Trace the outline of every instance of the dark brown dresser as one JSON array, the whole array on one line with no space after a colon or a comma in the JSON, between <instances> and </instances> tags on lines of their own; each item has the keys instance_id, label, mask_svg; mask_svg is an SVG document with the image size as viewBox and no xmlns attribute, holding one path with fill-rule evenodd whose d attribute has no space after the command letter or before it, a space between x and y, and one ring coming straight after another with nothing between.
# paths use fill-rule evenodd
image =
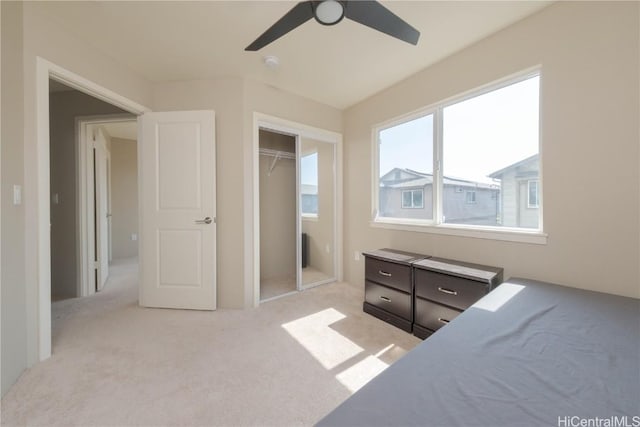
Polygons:
<instances>
[{"instance_id":1,"label":"dark brown dresser","mask_svg":"<svg viewBox=\"0 0 640 427\"><path fill-rule=\"evenodd\" d=\"M439 258L430 258L413 262L414 274L414 317L413 334L418 337L424 339L449 322L479 299L501 283L503 279L503 269L499 268Z\"/></svg>"},{"instance_id":2,"label":"dark brown dresser","mask_svg":"<svg viewBox=\"0 0 640 427\"><path fill-rule=\"evenodd\" d=\"M429 257L424 255L388 249L377 250L364 252L365 260L365 300L363 304L363 311L408 332L412 331L414 307L413 286L414 284L412 263Z\"/></svg>"}]
</instances>

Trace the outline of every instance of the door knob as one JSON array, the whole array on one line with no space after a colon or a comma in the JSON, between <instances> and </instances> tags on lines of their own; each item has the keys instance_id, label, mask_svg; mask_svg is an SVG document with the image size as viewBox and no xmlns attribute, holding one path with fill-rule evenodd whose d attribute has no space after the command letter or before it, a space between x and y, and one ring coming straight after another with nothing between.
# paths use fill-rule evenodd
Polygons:
<instances>
[{"instance_id":1,"label":"door knob","mask_svg":"<svg viewBox=\"0 0 640 427\"><path fill-rule=\"evenodd\" d=\"M209 217L207 217L202 220L195 220L195 223L198 224L210 224L212 223L212 219Z\"/></svg>"}]
</instances>

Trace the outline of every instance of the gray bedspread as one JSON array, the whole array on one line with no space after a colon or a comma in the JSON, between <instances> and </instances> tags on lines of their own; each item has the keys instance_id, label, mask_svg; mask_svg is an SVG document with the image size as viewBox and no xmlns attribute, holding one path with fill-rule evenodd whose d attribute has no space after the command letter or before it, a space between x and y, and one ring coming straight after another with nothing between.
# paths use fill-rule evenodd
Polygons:
<instances>
[{"instance_id":1,"label":"gray bedspread","mask_svg":"<svg viewBox=\"0 0 640 427\"><path fill-rule=\"evenodd\" d=\"M578 421L600 419L603 427L608 420L640 426L640 300L571 288L523 279L512 279L497 288L387 369L320 421L320 426L575 426Z\"/></svg>"}]
</instances>

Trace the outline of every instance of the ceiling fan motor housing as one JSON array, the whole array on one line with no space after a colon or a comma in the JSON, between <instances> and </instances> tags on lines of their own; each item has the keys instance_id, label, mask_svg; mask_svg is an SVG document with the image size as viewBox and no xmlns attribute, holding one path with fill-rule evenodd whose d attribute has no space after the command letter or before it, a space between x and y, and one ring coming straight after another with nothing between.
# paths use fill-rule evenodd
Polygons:
<instances>
[{"instance_id":1,"label":"ceiling fan motor housing","mask_svg":"<svg viewBox=\"0 0 640 427\"><path fill-rule=\"evenodd\" d=\"M321 1L313 1L312 4L315 20L322 25L330 26L339 23L344 18L346 5L344 1L332 0L323 0Z\"/></svg>"}]
</instances>

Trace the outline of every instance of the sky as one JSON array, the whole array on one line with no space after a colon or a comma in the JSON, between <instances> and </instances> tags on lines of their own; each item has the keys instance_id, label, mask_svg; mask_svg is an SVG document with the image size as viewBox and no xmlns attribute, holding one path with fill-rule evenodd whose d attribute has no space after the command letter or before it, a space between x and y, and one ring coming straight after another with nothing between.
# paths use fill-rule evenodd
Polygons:
<instances>
[{"instance_id":1,"label":"sky","mask_svg":"<svg viewBox=\"0 0 640 427\"><path fill-rule=\"evenodd\" d=\"M318 175L317 166L318 154L316 151L315 153L300 157L300 168L301 184L318 185Z\"/></svg>"},{"instance_id":2,"label":"sky","mask_svg":"<svg viewBox=\"0 0 640 427\"><path fill-rule=\"evenodd\" d=\"M492 182L488 175L509 165L538 153L538 117L539 77L534 77L489 93L472 98L444 108L443 113L443 172L445 176L472 180L482 182ZM432 173L433 153L433 117L430 115L380 131L380 175L382 176L395 167L407 168L426 173Z\"/></svg>"}]
</instances>

